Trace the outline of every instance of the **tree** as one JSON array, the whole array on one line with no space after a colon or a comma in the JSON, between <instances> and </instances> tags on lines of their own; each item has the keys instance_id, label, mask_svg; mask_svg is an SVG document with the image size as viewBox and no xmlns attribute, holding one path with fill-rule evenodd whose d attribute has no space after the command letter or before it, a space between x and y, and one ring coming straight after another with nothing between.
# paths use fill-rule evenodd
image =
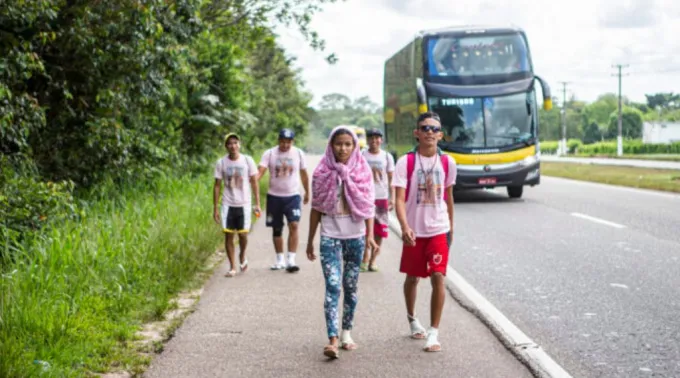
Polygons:
<instances>
[{"instance_id":1,"label":"tree","mask_svg":"<svg viewBox=\"0 0 680 378\"><path fill-rule=\"evenodd\" d=\"M643 123L643 118L642 113L637 109L629 107L624 107L622 110L622 135L624 139L638 139L642 137ZM614 111L610 116L607 132L607 137L611 139L617 138L618 134L618 112Z\"/></svg>"},{"instance_id":2,"label":"tree","mask_svg":"<svg viewBox=\"0 0 680 378\"><path fill-rule=\"evenodd\" d=\"M663 109L680 108L680 94L675 94L672 92L667 93L663 93L647 94L645 96L647 100L647 106L652 109L662 108Z\"/></svg>"}]
</instances>

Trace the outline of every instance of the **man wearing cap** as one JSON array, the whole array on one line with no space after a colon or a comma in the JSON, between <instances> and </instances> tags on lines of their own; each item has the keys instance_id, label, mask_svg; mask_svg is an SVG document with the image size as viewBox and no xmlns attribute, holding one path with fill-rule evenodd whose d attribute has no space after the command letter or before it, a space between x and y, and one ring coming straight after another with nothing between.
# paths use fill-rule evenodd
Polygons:
<instances>
[{"instance_id":1,"label":"man wearing cap","mask_svg":"<svg viewBox=\"0 0 680 378\"><path fill-rule=\"evenodd\" d=\"M257 168L252 157L240 153L240 137L234 133L228 133L224 141L228 154L217 161L214 173L215 182L213 190L214 204L214 219L216 223L220 224L225 234L225 247L230 264L230 269L226 276L231 277L236 276L234 236L238 233L240 250L240 268L242 273L248 269L248 262L246 257L247 237L251 227L251 210L257 214L261 212L260 205L259 184L257 180ZM224 190L222 194L221 209L219 205L222 182L224 182ZM251 195L255 196L255 205L252 210Z\"/></svg>"},{"instance_id":2,"label":"man wearing cap","mask_svg":"<svg viewBox=\"0 0 680 378\"><path fill-rule=\"evenodd\" d=\"M289 129L282 129L279 134L279 141L278 145L264 152L260 162L258 180L269 170L270 174L266 206L266 226L273 228L273 241L276 253L276 263L270 267L274 270L285 269L289 272L297 272L300 268L296 265L295 258L299 239L298 226L301 215L301 198L299 189L300 176L304 189L304 204L309 203L309 182L303 150L293 146L295 132ZM289 232L287 244L287 256L284 256L284 243L283 239L284 215L288 224Z\"/></svg>"},{"instance_id":3,"label":"man wearing cap","mask_svg":"<svg viewBox=\"0 0 680 378\"><path fill-rule=\"evenodd\" d=\"M393 174L395 167L395 163L392 155L381 149L383 133L380 129L375 128L366 131L368 148L362 151L363 155L372 169L374 179L376 214L374 224L374 235L376 243L380 246L383 239L388 236L388 221L389 211L394 207L395 189L391 186ZM367 244L360 270L363 272L369 271L374 272L379 271L376 262L377 252L372 250Z\"/></svg>"}]
</instances>

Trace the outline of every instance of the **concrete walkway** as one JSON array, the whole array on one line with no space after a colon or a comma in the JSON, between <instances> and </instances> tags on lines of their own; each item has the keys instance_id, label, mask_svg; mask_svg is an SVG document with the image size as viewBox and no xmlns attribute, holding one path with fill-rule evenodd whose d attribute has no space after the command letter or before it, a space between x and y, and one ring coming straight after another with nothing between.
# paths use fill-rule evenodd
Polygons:
<instances>
[{"instance_id":1,"label":"concrete walkway","mask_svg":"<svg viewBox=\"0 0 680 378\"><path fill-rule=\"evenodd\" d=\"M297 261L302 270L295 274L268 270L274 258L270 229L265 229L264 222L258 221L250 235L249 256L250 268L245 274L232 278L223 277L228 269L227 261L221 266L207 284L195 312L187 318L161 354L157 356L146 373L146 377L374 377L504 377L519 378L532 376L481 322L448 296L440 329L440 340L443 350L439 353L428 353L421 351L425 341L409 339L402 288L404 276L397 271L402 243L393 235L383 244L383 252L379 260L381 272L360 274L360 288L353 337L360 347L355 351L342 353L339 360L329 360L321 353L327 341L323 309L324 283L319 261L309 263L305 254L306 243L301 243ZM421 281L417 310L418 315L425 327L429 326L429 299L431 288L428 281ZM305 242L308 229L309 208L305 208L301 228L301 240ZM318 255L318 235L315 247ZM455 266L455 256L450 263Z\"/></svg>"},{"instance_id":2,"label":"concrete walkway","mask_svg":"<svg viewBox=\"0 0 680 378\"><path fill-rule=\"evenodd\" d=\"M680 162L667 161L634 159L601 158L562 157L543 155L541 157L541 161L554 162L575 163L619 166L640 167L645 168L668 169L675 169L680 170Z\"/></svg>"}]
</instances>

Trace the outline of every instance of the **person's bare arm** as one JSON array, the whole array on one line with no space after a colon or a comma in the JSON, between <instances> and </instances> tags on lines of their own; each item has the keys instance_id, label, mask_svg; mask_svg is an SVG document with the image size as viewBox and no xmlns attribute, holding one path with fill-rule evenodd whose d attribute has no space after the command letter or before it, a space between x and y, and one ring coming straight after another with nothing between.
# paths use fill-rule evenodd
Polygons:
<instances>
[{"instance_id":1,"label":"person's bare arm","mask_svg":"<svg viewBox=\"0 0 680 378\"><path fill-rule=\"evenodd\" d=\"M388 186L390 191L389 198L389 208L390 212L394 207L395 203L396 192L395 194L395 189L396 188L392 187L393 172L389 172L387 173L388 177Z\"/></svg>"},{"instance_id":2,"label":"person's bare arm","mask_svg":"<svg viewBox=\"0 0 680 378\"><path fill-rule=\"evenodd\" d=\"M309 195L310 191L309 184L309 177L308 173L306 169L301 169L300 171L300 175L305 193L304 194L304 198L303 202L305 205L309 203Z\"/></svg>"},{"instance_id":3,"label":"person's bare arm","mask_svg":"<svg viewBox=\"0 0 680 378\"><path fill-rule=\"evenodd\" d=\"M251 189L254 195L255 199L255 209L257 212L261 212L260 201L259 183L258 179L258 175L256 174L257 175L252 175L250 178Z\"/></svg>"},{"instance_id":4,"label":"person's bare arm","mask_svg":"<svg viewBox=\"0 0 680 378\"><path fill-rule=\"evenodd\" d=\"M258 169L257 180L259 181L263 177L267 170L267 167L259 166Z\"/></svg>"},{"instance_id":5,"label":"person's bare arm","mask_svg":"<svg viewBox=\"0 0 680 378\"><path fill-rule=\"evenodd\" d=\"M406 213L405 194L405 188L396 187L396 203L395 203L397 218L400 224L401 229L402 233L402 238L407 245L411 246L415 245L415 234L408 224Z\"/></svg>"},{"instance_id":6,"label":"person's bare arm","mask_svg":"<svg viewBox=\"0 0 680 378\"><path fill-rule=\"evenodd\" d=\"M452 237L454 233L453 224L454 226L454 206L453 189L453 185L446 188L447 194L447 208L450 225L450 231Z\"/></svg>"},{"instance_id":7,"label":"person's bare arm","mask_svg":"<svg viewBox=\"0 0 680 378\"><path fill-rule=\"evenodd\" d=\"M322 214L317 210L312 208L310 215L310 224L308 236L308 240L306 252L307 256L310 261L315 261L316 257L314 253L314 240L317 230L319 223L320 223Z\"/></svg>"},{"instance_id":8,"label":"person's bare arm","mask_svg":"<svg viewBox=\"0 0 680 378\"><path fill-rule=\"evenodd\" d=\"M220 221L219 203L221 187L221 180L219 179L215 179L215 181L213 191L213 196L214 210L213 215L214 221L218 224L222 223Z\"/></svg>"}]
</instances>

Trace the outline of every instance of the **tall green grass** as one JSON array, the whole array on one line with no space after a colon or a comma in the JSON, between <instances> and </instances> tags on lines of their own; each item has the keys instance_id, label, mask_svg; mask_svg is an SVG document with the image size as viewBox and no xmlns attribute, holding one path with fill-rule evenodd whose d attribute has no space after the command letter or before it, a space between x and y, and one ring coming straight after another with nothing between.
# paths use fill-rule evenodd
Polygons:
<instances>
[{"instance_id":1,"label":"tall green grass","mask_svg":"<svg viewBox=\"0 0 680 378\"><path fill-rule=\"evenodd\" d=\"M144 364L129 343L142 323L159 318L168 308L170 299L179 291L188 286L221 239L221 233L212 219L212 174L198 177L164 178L155 183L153 190L130 190L110 201L99 201L87 209L87 214L81 222L68 222L48 231L41 239L15 254L13 261L6 261L0 282L0 377L45 376L82 376L92 372L103 372L114 366L134 371Z\"/></svg>"}]
</instances>

